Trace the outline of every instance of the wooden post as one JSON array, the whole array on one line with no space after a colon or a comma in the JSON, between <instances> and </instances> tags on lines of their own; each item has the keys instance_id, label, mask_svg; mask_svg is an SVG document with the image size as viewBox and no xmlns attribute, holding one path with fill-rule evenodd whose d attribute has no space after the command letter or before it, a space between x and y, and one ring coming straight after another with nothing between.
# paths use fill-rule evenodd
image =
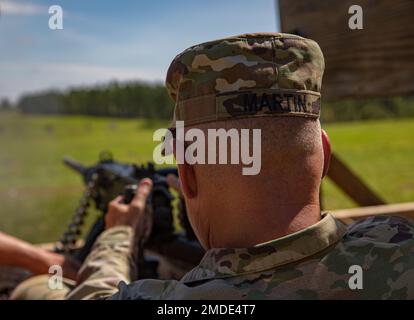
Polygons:
<instances>
[{"instance_id":1,"label":"wooden post","mask_svg":"<svg viewBox=\"0 0 414 320\"><path fill-rule=\"evenodd\" d=\"M414 202L410 202L408 203L402 203L383 205L349 209L335 210L330 213L336 217L336 218L342 220L344 223L349 224L359 219L363 219L371 216L386 215L392 215L403 216L407 218L414 219Z\"/></svg>"},{"instance_id":2,"label":"wooden post","mask_svg":"<svg viewBox=\"0 0 414 320\"><path fill-rule=\"evenodd\" d=\"M349 168L332 152L330 166L328 172L328 177L341 189L353 200L360 206L369 206L385 204L385 201L382 199L375 193Z\"/></svg>"}]
</instances>

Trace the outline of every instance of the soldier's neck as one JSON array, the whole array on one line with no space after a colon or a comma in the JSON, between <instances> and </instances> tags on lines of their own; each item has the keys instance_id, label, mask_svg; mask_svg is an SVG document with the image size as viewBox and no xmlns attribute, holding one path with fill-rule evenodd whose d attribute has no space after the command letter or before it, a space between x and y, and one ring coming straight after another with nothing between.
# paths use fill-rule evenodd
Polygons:
<instances>
[{"instance_id":1,"label":"soldier's neck","mask_svg":"<svg viewBox=\"0 0 414 320\"><path fill-rule=\"evenodd\" d=\"M318 222L321 218L320 205L318 204L298 205L288 204L290 205L279 205L275 206L271 209L259 208L256 210L248 212L238 212L238 217L233 224L229 221L225 224L227 228L218 228L220 232L210 237L210 247L242 248L249 247L276 239L296 232L304 229ZM226 217L231 219L231 215Z\"/></svg>"}]
</instances>

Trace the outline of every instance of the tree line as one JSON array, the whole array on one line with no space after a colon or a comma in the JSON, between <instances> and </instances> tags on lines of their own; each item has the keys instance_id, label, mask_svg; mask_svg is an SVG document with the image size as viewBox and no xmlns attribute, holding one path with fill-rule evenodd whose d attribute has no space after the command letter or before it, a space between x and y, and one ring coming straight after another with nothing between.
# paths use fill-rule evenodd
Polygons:
<instances>
[{"instance_id":1,"label":"tree line","mask_svg":"<svg viewBox=\"0 0 414 320\"><path fill-rule=\"evenodd\" d=\"M65 91L53 90L23 95L14 106L8 100L4 99L0 102L0 110L7 110L16 109L25 114L57 114L80 115L111 117L131 117L151 119L171 119L174 105L165 88L162 84L150 84L142 82L132 82L122 83L114 82L106 85L91 87L75 88ZM414 117L414 96L394 97L377 99L355 100L351 99L334 102L323 102L321 119L325 122L346 121L408 117Z\"/></svg>"},{"instance_id":2,"label":"tree line","mask_svg":"<svg viewBox=\"0 0 414 320\"><path fill-rule=\"evenodd\" d=\"M121 84L115 82L105 86L99 86L88 88L76 88L66 91L51 90L46 92L23 95L17 103L16 108L23 113L32 114L57 114L80 115L112 117L132 117L154 119L158 118L163 119L171 118L174 104L170 98L164 86L160 84L150 84L135 82Z\"/></svg>"}]
</instances>

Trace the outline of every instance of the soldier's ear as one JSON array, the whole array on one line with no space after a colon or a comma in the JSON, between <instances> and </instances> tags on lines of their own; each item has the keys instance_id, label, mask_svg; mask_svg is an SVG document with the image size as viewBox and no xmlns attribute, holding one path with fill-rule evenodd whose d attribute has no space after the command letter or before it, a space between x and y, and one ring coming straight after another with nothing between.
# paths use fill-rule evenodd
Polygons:
<instances>
[{"instance_id":1,"label":"soldier's ear","mask_svg":"<svg viewBox=\"0 0 414 320\"><path fill-rule=\"evenodd\" d=\"M329 168L331 156L331 146L328 134L322 128L321 133L321 135L323 148L324 162L323 166L322 179L327 175Z\"/></svg>"},{"instance_id":2,"label":"soldier's ear","mask_svg":"<svg viewBox=\"0 0 414 320\"><path fill-rule=\"evenodd\" d=\"M190 199L191 199L197 196L197 183L194 168L195 167L189 164L184 160L184 164L177 164L179 176L180 181L182 190L181 191L185 198ZM176 157L176 143L175 138L173 144L173 149L174 157Z\"/></svg>"},{"instance_id":3,"label":"soldier's ear","mask_svg":"<svg viewBox=\"0 0 414 320\"><path fill-rule=\"evenodd\" d=\"M185 163L183 164L178 164L178 170L183 194L186 199L191 199L196 197L197 195L197 183L194 168L195 167L189 164Z\"/></svg>"}]
</instances>

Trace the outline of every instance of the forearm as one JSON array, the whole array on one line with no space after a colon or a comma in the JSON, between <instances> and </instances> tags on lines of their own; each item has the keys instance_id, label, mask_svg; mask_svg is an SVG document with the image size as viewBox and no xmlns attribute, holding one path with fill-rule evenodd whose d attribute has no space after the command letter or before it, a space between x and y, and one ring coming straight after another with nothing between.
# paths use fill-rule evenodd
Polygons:
<instances>
[{"instance_id":1,"label":"forearm","mask_svg":"<svg viewBox=\"0 0 414 320\"><path fill-rule=\"evenodd\" d=\"M118 226L106 230L96 241L92 250L79 271L78 276L78 286L68 295L67 299L95 299L110 296L118 291L118 285L121 280L127 283L131 282L131 273L135 270L135 266L132 255L133 247L134 232L132 227L124 226Z\"/></svg>"},{"instance_id":2,"label":"forearm","mask_svg":"<svg viewBox=\"0 0 414 320\"><path fill-rule=\"evenodd\" d=\"M39 274L48 273L48 270L50 262L50 257L48 252L29 243L0 232L0 265L5 266L9 266L25 268L35 274Z\"/></svg>"}]
</instances>

